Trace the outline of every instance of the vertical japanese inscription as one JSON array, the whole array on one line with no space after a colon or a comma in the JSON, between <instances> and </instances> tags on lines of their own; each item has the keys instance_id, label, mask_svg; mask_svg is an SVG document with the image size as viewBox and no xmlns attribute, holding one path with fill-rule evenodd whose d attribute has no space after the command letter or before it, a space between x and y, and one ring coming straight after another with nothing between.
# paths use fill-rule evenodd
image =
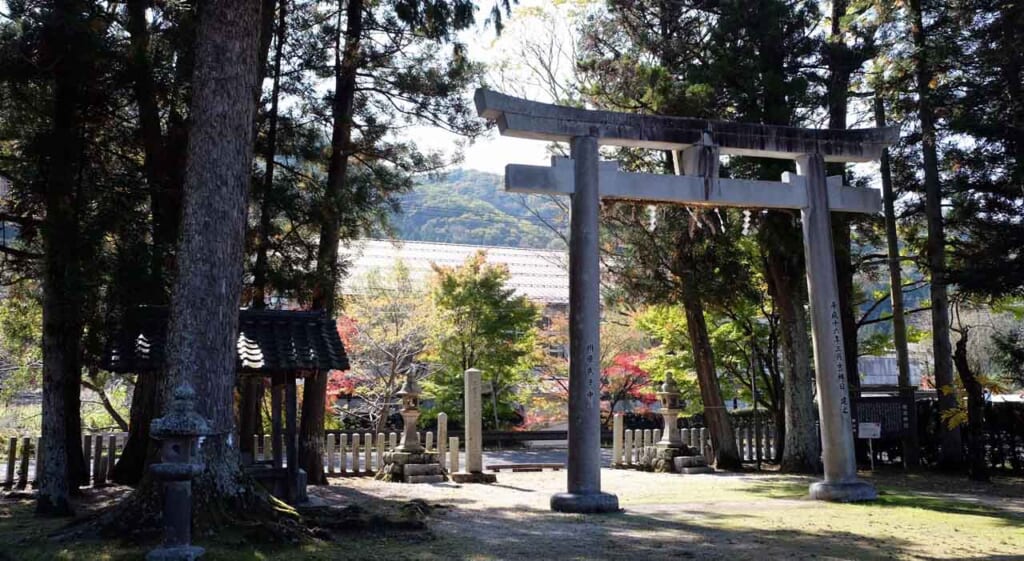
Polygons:
<instances>
[{"instance_id":1,"label":"vertical japanese inscription","mask_svg":"<svg viewBox=\"0 0 1024 561\"><path fill-rule=\"evenodd\" d=\"M836 370L836 374L839 390L842 391L840 400L842 415L849 415L850 412L847 387L846 383L844 350L842 338L841 326L841 322L838 310L838 305L836 300L832 300L830 307L831 309L831 314L830 318L831 322L833 343L833 359Z\"/></svg>"}]
</instances>

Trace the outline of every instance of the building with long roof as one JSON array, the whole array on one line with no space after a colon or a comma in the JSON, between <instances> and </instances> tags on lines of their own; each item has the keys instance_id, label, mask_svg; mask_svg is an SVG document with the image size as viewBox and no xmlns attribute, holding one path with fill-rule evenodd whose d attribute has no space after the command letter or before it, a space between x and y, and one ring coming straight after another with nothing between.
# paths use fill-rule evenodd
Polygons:
<instances>
[{"instance_id":1,"label":"building with long roof","mask_svg":"<svg viewBox=\"0 0 1024 561\"><path fill-rule=\"evenodd\" d=\"M349 274L343 285L343 292L352 293L357 290L360 282L370 271L377 270L383 272L390 270L400 261L408 268L412 282L427 283L433 275L433 265L448 267L458 267L478 251L485 251L487 262L493 265L505 265L508 269L510 276L506 286L535 303L553 307L562 307L568 304L569 296L568 253L560 251L412 241L365 239L353 243L350 247L341 249L342 257L348 262Z\"/></svg>"}]
</instances>

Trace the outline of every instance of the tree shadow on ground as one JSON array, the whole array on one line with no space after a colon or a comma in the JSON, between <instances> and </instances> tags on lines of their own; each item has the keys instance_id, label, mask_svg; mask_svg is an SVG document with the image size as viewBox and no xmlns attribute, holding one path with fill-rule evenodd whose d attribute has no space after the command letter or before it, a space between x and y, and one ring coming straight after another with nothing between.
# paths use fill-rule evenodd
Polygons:
<instances>
[{"instance_id":1,"label":"tree shadow on ground","mask_svg":"<svg viewBox=\"0 0 1024 561\"><path fill-rule=\"evenodd\" d=\"M667 515L641 513L631 510L617 514L580 516L511 509L494 509L469 513L451 512L435 522L438 531L454 537L448 551L453 559L525 559L582 559L601 560L642 559L654 561L684 558L709 559L780 559L823 558L876 560L891 559L893 554L910 550L914 545L908 541L890 540L883 546L847 532L812 533L783 529L742 530L723 528L728 522L750 517L744 514L683 510Z\"/></svg>"}]
</instances>

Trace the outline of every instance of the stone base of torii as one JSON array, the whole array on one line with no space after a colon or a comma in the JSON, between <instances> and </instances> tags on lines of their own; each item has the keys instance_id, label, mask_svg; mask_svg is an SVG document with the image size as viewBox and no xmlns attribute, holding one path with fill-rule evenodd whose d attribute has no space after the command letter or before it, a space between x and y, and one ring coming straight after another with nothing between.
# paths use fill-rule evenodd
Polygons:
<instances>
[{"instance_id":1,"label":"stone base of torii","mask_svg":"<svg viewBox=\"0 0 1024 561\"><path fill-rule=\"evenodd\" d=\"M875 160L898 135L896 129L823 130L596 111L532 102L481 89L475 94L478 114L497 123L502 135L571 144L571 160L556 160L551 167L509 165L506 169L506 190L571 196L570 253L570 314L569 436L567 492L551 497L552 510L581 513L618 511L618 498L600 490L599 332L599 206L601 198L711 206L800 209L803 226L825 478L809 488L813 499L836 501L873 500L877 495L873 487L857 478L850 407L845 370L842 327L838 315L838 293L830 220L830 211L877 213L881 208L877 190L843 187L841 178L825 178L825 162L859 162ZM672 151L677 165L677 176L625 173L599 161L600 144ZM796 160L798 174L785 174L781 182L738 180L718 177L720 155L732 155Z\"/></svg>"}]
</instances>

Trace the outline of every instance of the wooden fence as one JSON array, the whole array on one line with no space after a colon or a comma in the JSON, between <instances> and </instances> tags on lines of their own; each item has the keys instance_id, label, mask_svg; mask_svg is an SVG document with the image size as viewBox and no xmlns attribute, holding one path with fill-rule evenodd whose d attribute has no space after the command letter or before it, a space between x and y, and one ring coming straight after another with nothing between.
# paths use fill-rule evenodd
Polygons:
<instances>
[{"instance_id":1,"label":"wooden fence","mask_svg":"<svg viewBox=\"0 0 1024 561\"><path fill-rule=\"evenodd\" d=\"M734 426L736 445L742 462L771 462L775 458L778 444L774 425L767 419L756 426L752 423ZM612 467L634 467L641 463L642 448L653 445L661 439L661 429L638 429L634 430L624 429L624 425L617 425L617 432L613 431ZM680 432L684 444L695 449L712 464L714 460L714 452L710 436L706 428L682 428Z\"/></svg>"},{"instance_id":2,"label":"wooden fence","mask_svg":"<svg viewBox=\"0 0 1024 561\"><path fill-rule=\"evenodd\" d=\"M25 489L30 485L35 486L37 481L37 467L40 463L41 446L39 437L9 437L0 456L5 467L0 485L6 489ZM127 432L89 434L83 436L83 451L89 483L95 486L102 486L106 484L127 439Z\"/></svg>"}]
</instances>

